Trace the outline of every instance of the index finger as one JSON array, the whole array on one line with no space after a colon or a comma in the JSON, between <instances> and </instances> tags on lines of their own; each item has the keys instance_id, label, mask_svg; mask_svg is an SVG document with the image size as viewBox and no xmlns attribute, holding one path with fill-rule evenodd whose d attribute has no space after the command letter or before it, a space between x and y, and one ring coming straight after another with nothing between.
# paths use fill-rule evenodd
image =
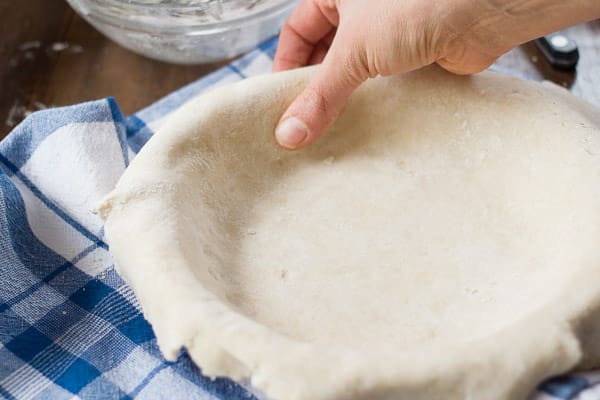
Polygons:
<instances>
[{"instance_id":1,"label":"index finger","mask_svg":"<svg viewBox=\"0 0 600 400\"><path fill-rule=\"evenodd\" d=\"M315 48L320 41L337 26L338 20L335 9L321 4L318 0L303 0L290 16L282 28L278 46L274 61L273 68L273 72L296 68L307 64Z\"/></svg>"}]
</instances>

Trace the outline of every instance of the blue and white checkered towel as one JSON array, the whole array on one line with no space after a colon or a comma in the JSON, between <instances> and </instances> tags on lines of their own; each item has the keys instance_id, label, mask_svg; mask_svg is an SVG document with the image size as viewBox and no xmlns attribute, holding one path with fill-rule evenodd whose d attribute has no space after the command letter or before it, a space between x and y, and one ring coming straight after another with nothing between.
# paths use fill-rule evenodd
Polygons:
<instances>
[{"instance_id":1,"label":"blue and white checkered towel","mask_svg":"<svg viewBox=\"0 0 600 400\"><path fill-rule=\"evenodd\" d=\"M11 399L130 399L250 399L255 397L241 386L227 379L212 380L202 376L183 350L177 362L167 362L160 354L151 328L142 316L138 303L131 290L116 273L103 236L102 220L89 212L91 205L112 189L129 162L169 114L191 97L207 89L269 71L277 42L272 40L234 63L172 94L132 116L124 117L113 98L34 113L15 129L0 145L0 397ZM555 379L541 385L534 399L600 399L599 374L583 374Z\"/></svg>"}]
</instances>

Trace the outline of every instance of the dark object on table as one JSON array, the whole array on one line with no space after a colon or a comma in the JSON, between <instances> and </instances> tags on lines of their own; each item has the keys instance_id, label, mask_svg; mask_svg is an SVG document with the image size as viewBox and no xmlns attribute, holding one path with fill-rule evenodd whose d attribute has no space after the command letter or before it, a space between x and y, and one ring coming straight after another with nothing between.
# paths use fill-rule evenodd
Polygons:
<instances>
[{"instance_id":1,"label":"dark object on table","mask_svg":"<svg viewBox=\"0 0 600 400\"><path fill-rule=\"evenodd\" d=\"M563 70L574 70L579 59L579 51L576 43L562 32L558 32L553 34L539 38L534 41L536 45L549 63L555 68Z\"/></svg>"}]
</instances>

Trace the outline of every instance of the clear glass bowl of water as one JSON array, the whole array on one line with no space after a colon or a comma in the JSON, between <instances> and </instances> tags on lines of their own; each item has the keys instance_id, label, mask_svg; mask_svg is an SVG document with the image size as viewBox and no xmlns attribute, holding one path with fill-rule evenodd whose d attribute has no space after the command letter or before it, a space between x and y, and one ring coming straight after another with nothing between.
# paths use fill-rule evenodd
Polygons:
<instances>
[{"instance_id":1,"label":"clear glass bowl of water","mask_svg":"<svg viewBox=\"0 0 600 400\"><path fill-rule=\"evenodd\" d=\"M97 29L111 39L128 49L151 58L174 63L185 64L210 63L236 56L253 48L270 37L275 35L298 2L298 0L67 0L76 11Z\"/></svg>"}]
</instances>

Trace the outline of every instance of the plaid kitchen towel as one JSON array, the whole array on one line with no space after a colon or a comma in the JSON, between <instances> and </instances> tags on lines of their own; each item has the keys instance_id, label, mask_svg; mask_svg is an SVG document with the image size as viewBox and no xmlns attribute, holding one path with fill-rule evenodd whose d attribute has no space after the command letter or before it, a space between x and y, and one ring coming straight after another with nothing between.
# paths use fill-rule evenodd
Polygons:
<instances>
[{"instance_id":1,"label":"plaid kitchen towel","mask_svg":"<svg viewBox=\"0 0 600 400\"><path fill-rule=\"evenodd\" d=\"M209 379L203 376L183 350L177 362L167 362L160 354L151 328L142 315L134 294L116 273L103 236L102 220L89 212L91 205L112 189L130 161L171 112L193 96L207 89L270 71L277 40L273 40L224 68L172 94L132 116L124 117L113 98L67 107L36 112L19 125L0 145L0 397L11 399L245 399L258 398L244 387L226 379ZM589 373L556 378L541 385L533 396L536 400L549 399L600 399L600 374Z\"/></svg>"}]
</instances>

